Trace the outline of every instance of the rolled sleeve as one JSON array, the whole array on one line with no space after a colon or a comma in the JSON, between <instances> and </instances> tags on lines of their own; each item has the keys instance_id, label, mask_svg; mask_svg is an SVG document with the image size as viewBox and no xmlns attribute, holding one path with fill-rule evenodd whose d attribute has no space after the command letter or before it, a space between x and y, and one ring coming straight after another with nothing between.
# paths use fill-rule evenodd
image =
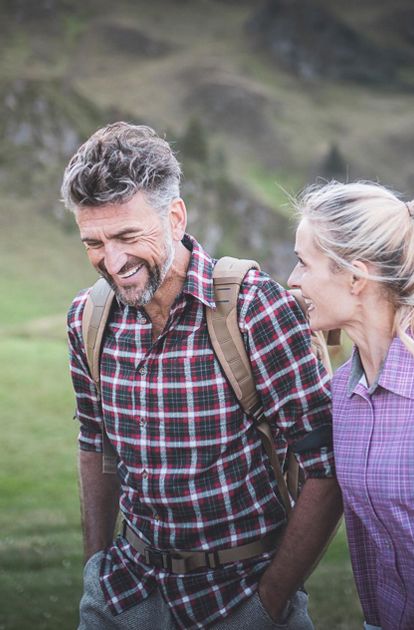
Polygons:
<instances>
[{"instance_id":1,"label":"rolled sleeve","mask_svg":"<svg viewBox=\"0 0 414 630\"><path fill-rule=\"evenodd\" d=\"M301 310L294 298L277 283L262 274L244 289L250 293L244 301L245 312L240 314L242 322L241 326L249 353L257 389L263 405L265 414L273 431L276 442L290 446L309 477L326 478L334 475L330 381L329 375L312 352L310 330Z\"/></svg>"}]
</instances>

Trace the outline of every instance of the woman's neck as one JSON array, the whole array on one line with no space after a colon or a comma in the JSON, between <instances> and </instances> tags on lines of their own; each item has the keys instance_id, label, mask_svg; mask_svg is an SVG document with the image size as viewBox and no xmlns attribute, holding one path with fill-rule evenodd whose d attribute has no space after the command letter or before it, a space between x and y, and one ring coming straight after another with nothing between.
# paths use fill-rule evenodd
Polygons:
<instances>
[{"instance_id":1,"label":"woman's neck","mask_svg":"<svg viewBox=\"0 0 414 630\"><path fill-rule=\"evenodd\" d=\"M344 326L345 331L357 347L369 386L374 383L388 352L390 346L394 335L393 331L394 319L394 309L391 303L386 302L382 299L376 304L366 305L362 308L357 321L353 322L348 326Z\"/></svg>"}]
</instances>

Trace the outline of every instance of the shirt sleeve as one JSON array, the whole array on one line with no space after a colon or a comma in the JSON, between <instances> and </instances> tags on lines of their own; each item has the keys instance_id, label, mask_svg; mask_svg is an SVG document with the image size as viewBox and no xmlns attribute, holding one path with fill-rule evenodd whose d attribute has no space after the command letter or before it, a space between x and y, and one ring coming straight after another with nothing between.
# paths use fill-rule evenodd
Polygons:
<instances>
[{"instance_id":1,"label":"shirt sleeve","mask_svg":"<svg viewBox=\"0 0 414 630\"><path fill-rule=\"evenodd\" d=\"M271 278L257 272L249 272L241 292L240 326L244 335L258 392L277 444L289 444L308 477L324 478L334 476L330 379L324 368L312 352L310 330L302 311L294 298Z\"/></svg>"},{"instance_id":2,"label":"shirt sleeve","mask_svg":"<svg viewBox=\"0 0 414 630\"><path fill-rule=\"evenodd\" d=\"M70 372L76 399L76 412L75 417L80 421L79 444L81 450L102 452L102 411L99 396L93 380L90 375L87 364L82 335L82 316L88 291L83 291L74 299L68 314L68 336Z\"/></svg>"}]
</instances>

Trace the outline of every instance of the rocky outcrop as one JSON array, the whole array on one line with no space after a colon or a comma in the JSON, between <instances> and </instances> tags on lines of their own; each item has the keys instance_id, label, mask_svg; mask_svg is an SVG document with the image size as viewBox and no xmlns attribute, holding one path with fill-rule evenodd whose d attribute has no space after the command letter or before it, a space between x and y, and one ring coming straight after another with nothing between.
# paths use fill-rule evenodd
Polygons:
<instances>
[{"instance_id":1,"label":"rocky outcrop","mask_svg":"<svg viewBox=\"0 0 414 630\"><path fill-rule=\"evenodd\" d=\"M16 187L20 193L29 190L32 184L40 182L46 173L53 183L55 172L61 174L62 165L84 138L94 130L104 117L102 112L88 100L59 80L50 80L46 81L20 78L10 81L3 81L0 85L0 134L2 138L0 149L0 180L5 187Z\"/></svg>"},{"instance_id":2,"label":"rocky outcrop","mask_svg":"<svg viewBox=\"0 0 414 630\"><path fill-rule=\"evenodd\" d=\"M374 84L394 84L399 81L397 67L409 62L399 52L378 47L332 14L325 3L319 4L313 0L268 0L263 7L255 12L247 24L246 29L255 48L265 51L275 61L305 79L324 78Z\"/></svg>"},{"instance_id":3,"label":"rocky outcrop","mask_svg":"<svg viewBox=\"0 0 414 630\"><path fill-rule=\"evenodd\" d=\"M140 30L136 28L108 22L101 25L97 30L102 42L112 50L126 54L146 59L159 58L171 53L175 49L169 43L152 37Z\"/></svg>"}]
</instances>

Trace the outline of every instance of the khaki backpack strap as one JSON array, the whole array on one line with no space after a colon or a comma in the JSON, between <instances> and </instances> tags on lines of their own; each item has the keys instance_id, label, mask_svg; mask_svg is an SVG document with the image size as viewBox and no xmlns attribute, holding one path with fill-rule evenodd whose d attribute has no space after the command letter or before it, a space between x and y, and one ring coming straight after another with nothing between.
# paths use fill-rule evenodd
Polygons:
<instances>
[{"instance_id":1,"label":"khaki backpack strap","mask_svg":"<svg viewBox=\"0 0 414 630\"><path fill-rule=\"evenodd\" d=\"M273 469L279 490L286 512L288 517L292 509L291 495L296 501L297 497L297 487L293 490L293 494L291 494L281 469L280 462L275 447L274 441L269 423L266 421L261 421L256 427L261 436L263 446L267 454ZM296 470L298 467L296 460ZM291 452L289 455L294 456Z\"/></svg>"},{"instance_id":2,"label":"khaki backpack strap","mask_svg":"<svg viewBox=\"0 0 414 630\"><path fill-rule=\"evenodd\" d=\"M299 494L299 490L301 481L304 481L304 474L302 470L299 466L294 453L289 449L287 455L288 460L287 463L286 482L290 497L296 502L298 498Z\"/></svg>"},{"instance_id":3,"label":"khaki backpack strap","mask_svg":"<svg viewBox=\"0 0 414 630\"><path fill-rule=\"evenodd\" d=\"M261 269L256 261L233 258L225 256L217 262L213 272L213 284L216 309L207 308L206 312L208 331L215 353L243 409L250 413L257 405L258 401L255 384L251 371L250 363L240 331L238 320L237 305L240 287L247 272L251 269Z\"/></svg>"},{"instance_id":4,"label":"khaki backpack strap","mask_svg":"<svg viewBox=\"0 0 414 630\"><path fill-rule=\"evenodd\" d=\"M114 296L114 292L104 278L99 278L91 288L87 298L83 313L82 322L82 332L88 365L91 375L99 392L100 386L100 363L101 345L104 332Z\"/></svg>"},{"instance_id":5,"label":"khaki backpack strap","mask_svg":"<svg viewBox=\"0 0 414 630\"><path fill-rule=\"evenodd\" d=\"M276 451L270 427L264 418L263 409L257 393L254 379L238 321L237 304L240 287L247 272L251 269L261 269L256 261L224 257L217 262L213 272L213 284L216 309L206 308L206 314L208 330L213 348L222 368L232 387L241 406L248 415L252 415L257 423L256 427L260 432L263 445L271 463L287 515L291 509L291 503L287 487Z\"/></svg>"},{"instance_id":6,"label":"khaki backpack strap","mask_svg":"<svg viewBox=\"0 0 414 630\"><path fill-rule=\"evenodd\" d=\"M91 376L96 386L99 397L100 395L100 363L101 347L103 336L111 307L113 302L114 292L104 278L100 278L93 286L88 294L83 313L82 322L82 333L87 361ZM116 454L109 440L105 427L103 422L102 427L103 461L103 472L109 474L114 474L116 471Z\"/></svg>"}]
</instances>

